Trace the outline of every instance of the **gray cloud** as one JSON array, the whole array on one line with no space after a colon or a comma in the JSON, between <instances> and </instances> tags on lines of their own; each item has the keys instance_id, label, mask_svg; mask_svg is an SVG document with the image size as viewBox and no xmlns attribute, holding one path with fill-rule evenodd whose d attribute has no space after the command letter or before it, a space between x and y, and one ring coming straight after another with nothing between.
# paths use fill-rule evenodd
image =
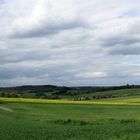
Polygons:
<instances>
[{"instance_id":1,"label":"gray cloud","mask_svg":"<svg viewBox=\"0 0 140 140\"><path fill-rule=\"evenodd\" d=\"M14 32L11 35L10 33L10 37L15 38L24 38L37 37L48 36L59 33L59 32L67 30L71 30L77 28L86 28L87 24L86 26L87 23L84 23L82 20L78 19L74 19L76 20L69 22L71 23L62 23L58 24L56 20L56 24L54 26L52 25L47 25L47 23L45 23L39 27L35 27L35 29L30 30L26 31L22 31L18 30Z\"/></svg>"},{"instance_id":2,"label":"gray cloud","mask_svg":"<svg viewBox=\"0 0 140 140\"><path fill-rule=\"evenodd\" d=\"M134 44L134 46L126 46L128 47L122 46L118 46L117 48L113 48L109 50L109 53L113 55L140 55L140 50L139 43L136 48Z\"/></svg>"},{"instance_id":3,"label":"gray cloud","mask_svg":"<svg viewBox=\"0 0 140 140\"><path fill-rule=\"evenodd\" d=\"M117 85L129 83L132 84L138 84L140 81L140 68L139 63L140 55L140 28L139 24L140 18L138 11L140 7L140 2L137 0L132 1L130 0L119 1L113 0L106 0L104 5L102 0L97 1L93 0L60 0L59 2L56 0L26 0L22 1L14 0L10 1L6 0L0 7L0 19L1 17L0 27L0 86L7 86L29 84L52 84L73 86L84 85Z\"/></svg>"},{"instance_id":4,"label":"gray cloud","mask_svg":"<svg viewBox=\"0 0 140 140\"><path fill-rule=\"evenodd\" d=\"M102 40L101 41L103 46L105 47L105 46L109 47L113 47L117 45L121 45L124 46L129 45L133 45L140 42L140 38L134 37L128 33L128 35L126 35L122 36L122 35L114 37L106 38L105 38Z\"/></svg>"},{"instance_id":5,"label":"gray cloud","mask_svg":"<svg viewBox=\"0 0 140 140\"><path fill-rule=\"evenodd\" d=\"M105 48L106 46L106 49L110 54L115 55L139 55L140 53L140 46L139 48L140 40L139 27L138 22L139 24L139 18L135 17L132 18L128 19L128 23L124 23L126 22L124 21L123 29L120 25L117 25L121 27L115 27L117 28L115 29L110 31L109 34L106 35L99 38L99 44L103 47ZM121 19L122 20L121 18L119 22L121 23ZM116 29L118 28L118 30Z\"/></svg>"}]
</instances>

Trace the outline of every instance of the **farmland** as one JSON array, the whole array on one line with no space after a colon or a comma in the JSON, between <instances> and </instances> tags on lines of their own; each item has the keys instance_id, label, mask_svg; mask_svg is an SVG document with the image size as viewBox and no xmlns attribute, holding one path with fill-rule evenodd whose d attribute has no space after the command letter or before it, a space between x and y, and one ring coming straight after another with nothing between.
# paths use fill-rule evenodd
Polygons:
<instances>
[{"instance_id":1,"label":"farmland","mask_svg":"<svg viewBox=\"0 0 140 140\"><path fill-rule=\"evenodd\" d=\"M50 99L64 99L79 100L83 99L88 100L99 99L112 98L127 97L140 96L140 86L133 85L129 85L114 87L67 87L48 85L37 86L37 85L35 86L26 86L6 88L0 88L0 97L5 97L12 98L10 97L19 98L25 98Z\"/></svg>"},{"instance_id":2,"label":"farmland","mask_svg":"<svg viewBox=\"0 0 140 140\"><path fill-rule=\"evenodd\" d=\"M0 98L0 139L7 140L68 140L79 140L77 139L84 140L140 140L140 98L136 98L128 98L107 100L83 101L56 100L35 99L15 98Z\"/></svg>"}]
</instances>

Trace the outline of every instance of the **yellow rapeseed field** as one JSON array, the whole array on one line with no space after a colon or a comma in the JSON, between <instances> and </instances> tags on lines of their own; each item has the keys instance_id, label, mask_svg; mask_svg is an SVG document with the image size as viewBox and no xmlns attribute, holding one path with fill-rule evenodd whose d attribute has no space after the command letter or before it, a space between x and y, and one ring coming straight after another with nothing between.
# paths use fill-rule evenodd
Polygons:
<instances>
[{"instance_id":1,"label":"yellow rapeseed field","mask_svg":"<svg viewBox=\"0 0 140 140\"><path fill-rule=\"evenodd\" d=\"M26 103L38 103L53 104L107 104L114 105L112 104L117 105L140 105L140 98L125 99L109 100L98 100L84 101L80 101L64 100L55 100L41 99L37 99L21 98L2 98L1 96L0 101L3 102L17 102L21 103L19 102Z\"/></svg>"}]
</instances>

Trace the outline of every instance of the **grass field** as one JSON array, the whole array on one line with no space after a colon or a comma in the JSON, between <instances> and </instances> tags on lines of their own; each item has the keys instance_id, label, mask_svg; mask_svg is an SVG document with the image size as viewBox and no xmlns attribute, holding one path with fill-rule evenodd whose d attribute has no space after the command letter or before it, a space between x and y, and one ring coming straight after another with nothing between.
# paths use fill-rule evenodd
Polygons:
<instances>
[{"instance_id":1,"label":"grass field","mask_svg":"<svg viewBox=\"0 0 140 140\"><path fill-rule=\"evenodd\" d=\"M140 140L140 98L126 99L105 100L95 101L89 101L91 102L85 101L78 102L63 100L48 100L28 99L0 98L0 140L45 140Z\"/></svg>"},{"instance_id":2,"label":"grass field","mask_svg":"<svg viewBox=\"0 0 140 140\"><path fill-rule=\"evenodd\" d=\"M60 98L65 99L69 99L67 98L71 99L77 97L84 97L82 96L89 97L98 96L111 95L117 98L120 97L126 97L126 98L130 97L130 98L135 96L139 96L140 98L140 88L134 88L130 89L129 88L125 89L121 89L113 90L98 92L88 93L84 94L80 94L72 96L73 95L69 96L68 95L66 96L60 96Z\"/></svg>"}]
</instances>

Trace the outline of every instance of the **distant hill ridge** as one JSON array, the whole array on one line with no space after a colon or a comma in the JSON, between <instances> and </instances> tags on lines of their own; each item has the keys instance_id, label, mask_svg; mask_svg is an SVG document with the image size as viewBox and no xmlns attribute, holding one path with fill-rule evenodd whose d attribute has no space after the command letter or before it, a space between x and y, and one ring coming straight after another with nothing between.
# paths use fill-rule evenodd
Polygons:
<instances>
[{"instance_id":1,"label":"distant hill ridge","mask_svg":"<svg viewBox=\"0 0 140 140\"><path fill-rule=\"evenodd\" d=\"M135 89L140 88L140 85L132 85L126 84L128 85L118 86L84 86L70 87L64 86L46 85L28 85L12 87L1 87L0 90L0 96L3 97L18 97L41 98L53 99L62 98L66 98L71 97L71 98L87 96L91 94L93 94L92 97L96 94L96 97L100 91L100 97L97 97L98 98L102 97L105 98L111 97L113 96L105 92L110 91L111 91L123 89ZM101 94L103 91L104 93L105 94ZM94 98L96 98L95 96ZM126 96L126 93L125 94ZM105 96L102 96L103 95Z\"/></svg>"},{"instance_id":2,"label":"distant hill ridge","mask_svg":"<svg viewBox=\"0 0 140 140\"><path fill-rule=\"evenodd\" d=\"M140 85L132 85L126 84L128 85L116 86L77 86L73 87L63 86L49 85L26 85L20 86L6 87L0 87L0 90L9 89L13 90L24 89L22 90L27 89L39 89L52 88L56 89L57 88L61 88L59 89L64 88L75 89L79 90L78 89L84 90L93 89L104 89L102 90L107 89L112 89L110 90L114 89L118 89L131 88L140 88Z\"/></svg>"}]
</instances>

